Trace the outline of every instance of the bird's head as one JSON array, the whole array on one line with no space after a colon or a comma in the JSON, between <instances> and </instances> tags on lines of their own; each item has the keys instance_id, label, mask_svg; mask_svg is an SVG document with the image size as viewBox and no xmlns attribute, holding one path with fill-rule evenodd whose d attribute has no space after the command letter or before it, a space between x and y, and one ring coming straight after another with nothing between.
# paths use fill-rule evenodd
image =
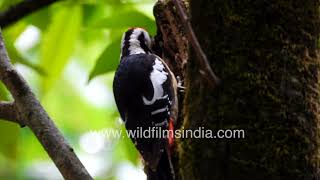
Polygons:
<instances>
[{"instance_id":1,"label":"bird's head","mask_svg":"<svg viewBox=\"0 0 320 180\"><path fill-rule=\"evenodd\" d=\"M151 39L148 33L145 29L136 27L128 29L124 34L123 34L121 42L121 57L123 57L134 54L140 54L142 53L147 54L151 53Z\"/></svg>"}]
</instances>

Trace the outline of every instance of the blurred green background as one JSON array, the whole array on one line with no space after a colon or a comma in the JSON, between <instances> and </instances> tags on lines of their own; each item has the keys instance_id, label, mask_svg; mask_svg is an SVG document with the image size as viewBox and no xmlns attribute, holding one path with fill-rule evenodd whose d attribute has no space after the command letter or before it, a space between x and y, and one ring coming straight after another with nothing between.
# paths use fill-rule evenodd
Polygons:
<instances>
[{"instance_id":1,"label":"blurred green background","mask_svg":"<svg viewBox=\"0 0 320 180\"><path fill-rule=\"evenodd\" d=\"M112 84L114 72L119 62L120 48L120 40L123 32L130 27L138 26L146 29L154 36L156 29L152 11L154 0L69 0L58 2L26 17L14 24L2 30L9 55L16 68L28 82L46 110L72 146L82 162L95 179L113 179L117 180L134 179L145 179L139 156L129 139L118 139L104 136L103 131L110 129L123 129L114 101L112 91ZM21 128L17 125L9 122L0 121L0 180L5 179L62 179L62 177L32 132L27 128ZM4 10L22 0L0 0L0 11ZM11 100L10 95L2 84L0 84L0 100Z\"/></svg>"}]
</instances>

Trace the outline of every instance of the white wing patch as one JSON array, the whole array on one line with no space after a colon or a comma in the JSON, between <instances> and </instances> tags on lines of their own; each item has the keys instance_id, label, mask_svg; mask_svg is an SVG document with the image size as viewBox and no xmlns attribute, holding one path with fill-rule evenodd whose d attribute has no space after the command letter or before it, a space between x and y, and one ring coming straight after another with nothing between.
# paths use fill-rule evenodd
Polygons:
<instances>
[{"instance_id":1,"label":"white wing patch","mask_svg":"<svg viewBox=\"0 0 320 180\"><path fill-rule=\"evenodd\" d=\"M145 105L152 105L155 101L160 99L164 99L168 97L168 95L164 95L164 91L162 85L167 79L168 73L164 71L164 66L160 60L156 58L155 63L153 66L153 70L150 75L150 79L153 86L154 94L153 93L153 98L150 100L149 100L143 96L142 97L143 101Z\"/></svg>"},{"instance_id":2,"label":"white wing patch","mask_svg":"<svg viewBox=\"0 0 320 180\"><path fill-rule=\"evenodd\" d=\"M153 115L167 111L169 111L168 106L165 107L160 109L158 109L156 110L151 112L151 115Z\"/></svg>"}]
</instances>

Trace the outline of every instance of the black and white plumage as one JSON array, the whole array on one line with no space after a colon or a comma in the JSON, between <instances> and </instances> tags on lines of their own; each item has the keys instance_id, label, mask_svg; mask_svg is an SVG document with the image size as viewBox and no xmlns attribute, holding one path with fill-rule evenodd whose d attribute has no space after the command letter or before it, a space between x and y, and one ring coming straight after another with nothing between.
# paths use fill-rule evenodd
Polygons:
<instances>
[{"instance_id":1,"label":"black and white plumage","mask_svg":"<svg viewBox=\"0 0 320 180\"><path fill-rule=\"evenodd\" d=\"M172 128L173 123L176 119L177 113L177 83L173 74L165 62L151 51L151 40L148 33L143 28L132 28L125 32L122 39L121 50L120 63L114 77L113 88L115 100L121 117L125 124L127 130L137 130L138 127L144 130L154 127L165 129ZM148 179L160 179L158 180L174 179L174 174L171 161L169 143L172 144L172 139L160 138L131 138L145 162Z\"/></svg>"}]
</instances>

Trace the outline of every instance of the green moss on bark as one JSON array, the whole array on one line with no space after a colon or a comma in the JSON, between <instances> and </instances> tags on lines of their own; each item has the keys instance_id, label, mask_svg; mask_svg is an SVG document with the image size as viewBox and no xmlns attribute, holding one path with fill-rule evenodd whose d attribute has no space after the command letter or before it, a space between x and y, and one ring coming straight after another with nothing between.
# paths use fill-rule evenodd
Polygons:
<instances>
[{"instance_id":1,"label":"green moss on bark","mask_svg":"<svg viewBox=\"0 0 320 180\"><path fill-rule=\"evenodd\" d=\"M315 0L297 0L293 1L281 0L244 0L240 1L226 0L191 0L191 7L192 19L196 33L211 63L214 70L222 80L222 84L213 91L199 75L199 66L192 51L187 70L184 129L196 129L201 126L211 130L226 129L244 129L246 133L245 139L184 139L179 141L180 167L180 179L187 179L314 179L319 178L318 170L320 161L318 148L319 142L319 60L317 42L319 35L319 2Z\"/></svg>"}]
</instances>

